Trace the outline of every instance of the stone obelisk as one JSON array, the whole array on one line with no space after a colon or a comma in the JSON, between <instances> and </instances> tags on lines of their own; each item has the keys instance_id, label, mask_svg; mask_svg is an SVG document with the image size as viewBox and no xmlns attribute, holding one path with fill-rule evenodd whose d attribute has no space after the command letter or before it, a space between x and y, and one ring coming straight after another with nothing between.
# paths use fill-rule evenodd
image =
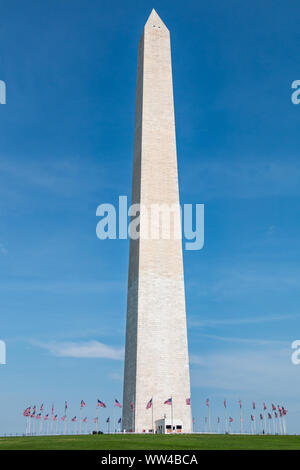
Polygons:
<instances>
[{"instance_id":1,"label":"stone obelisk","mask_svg":"<svg viewBox=\"0 0 300 470\"><path fill-rule=\"evenodd\" d=\"M181 233L177 239L159 237L155 239L141 237L130 241L125 361L123 408L123 429L141 432L155 429L155 421L166 417L181 421L183 425L182 432L192 432L191 408L186 401L190 396L190 384L186 320L185 297ZM132 204L143 204L146 208L154 204L179 205L179 195L171 61L170 32L153 9L146 24L138 46L138 56L132 196ZM146 405L152 398L152 407L146 410ZM172 399L172 406L163 403L170 398ZM141 219L141 233L143 228Z\"/></svg>"}]
</instances>

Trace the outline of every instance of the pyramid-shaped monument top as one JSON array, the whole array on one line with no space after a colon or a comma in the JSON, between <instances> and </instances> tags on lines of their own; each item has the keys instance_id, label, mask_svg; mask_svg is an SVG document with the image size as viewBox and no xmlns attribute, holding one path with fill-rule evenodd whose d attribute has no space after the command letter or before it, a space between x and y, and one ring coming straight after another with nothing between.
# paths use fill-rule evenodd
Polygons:
<instances>
[{"instance_id":1,"label":"pyramid-shaped monument top","mask_svg":"<svg viewBox=\"0 0 300 470\"><path fill-rule=\"evenodd\" d=\"M156 28L169 31L168 30L168 29L155 10L156 9L153 9L145 25L145 28Z\"/></svg>"}]
</instances>

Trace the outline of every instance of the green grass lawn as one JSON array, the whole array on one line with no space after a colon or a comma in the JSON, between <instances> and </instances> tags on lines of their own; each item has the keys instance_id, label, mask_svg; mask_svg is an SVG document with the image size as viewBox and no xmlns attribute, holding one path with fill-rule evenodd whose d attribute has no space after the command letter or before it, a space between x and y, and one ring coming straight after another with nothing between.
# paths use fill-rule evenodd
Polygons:
<instances>
[{"instance_id":1,"label":"green grass lawn","mask_svg":"<svg viewBox=\"0 0 300 470\"><path fill-rule=\"evenodd\" d=\"M240 450L246 449L255 450L269 450L273 449L277 450L300 449L300 436L257 436L223 435L197 435L153 435L96 435L74 436L52 436L30 437L6 437L0 438L0 450L58 450L62 449L71 450L168 450L174 449L179 450L227 450L225 449Z\"/></svg>"}]
</instances>

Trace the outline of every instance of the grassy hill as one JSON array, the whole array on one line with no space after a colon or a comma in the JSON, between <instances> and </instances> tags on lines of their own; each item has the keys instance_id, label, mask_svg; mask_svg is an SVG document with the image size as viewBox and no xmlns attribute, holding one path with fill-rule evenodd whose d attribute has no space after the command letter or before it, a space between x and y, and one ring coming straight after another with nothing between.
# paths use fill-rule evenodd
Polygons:
<instances>
[{"instance_id":1,"label":"grassy hill","mask_svg":"<svg viewBox=\"0 0 300 470\"><path fill-rule=\"evenodd\" d=\"M224 450L228 449L239 450L270 450L272 449L277 450L300 449L300 436L274 436L218 435L176 435L172 436L168 435L119 435L108 434L104 435L58 436L24 437L6 437L0 438L0 450L107 450L176 450Z\"/></svg>"}]
</instances>

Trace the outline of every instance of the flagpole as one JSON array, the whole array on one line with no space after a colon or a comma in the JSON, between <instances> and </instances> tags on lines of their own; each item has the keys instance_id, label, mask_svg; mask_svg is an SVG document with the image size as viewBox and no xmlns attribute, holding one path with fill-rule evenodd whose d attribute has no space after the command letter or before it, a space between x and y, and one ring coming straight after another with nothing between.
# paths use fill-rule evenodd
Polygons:
<instances>
[{"instance_id":1,"label":"flagpole","mask_svg":"<svg viewBox=\"0 0 300 470\"><path fill-rule=\"evenodd\" d=\"M132 399L133 409L131 411L132 415L131 413L131 427L133 433L134 427L134 419L135 409L134 396ZM130 407L131 409L131 404Z\"/></svg>"},{"instance_id":2,"label":"flagpole","mask_svg":"<svg viewBox=\"0 0 300 470\"><path fill-rule=\"evenodd\" d=\"M82 406L80 406L80 420L79 429L79 433L81 436L82 422Z\"/></svg>"},{"instance_id":3,"label":"flagpole","mask_svg":"<svg viewBox=\"0 0 300 470\"><path fill-rule=\"evenodd\" d=\"M113 433L115 433L115 405L113 405L113 418L112 422L113 426Z\"/></svg>"},{"instance_id":4,"label":"flagpole","mask_svg":"<svg viewBox=\"0 0 300 470\"><path fill-rule=\"evenodd\" d=\"M171 395L171 420L172 432L173 434L173 398Z\"/></svg>"},{"instance_id":5,"label":"flagpole","mask_svg":"<svg viewBox=\"0 0 300 470\"><path fill-rule=\"evenodd\" d=\"M133 398L133 413L132 411L133 415L133 424L132 433L134 429L134 433L135 431L135 395Z\"/></svg>"},{"instance_id":6,"label":"flagpole","mask_svg":"<svg viewBox=\"0 0 300 470\"><path fill-rule=\"evenodd\" d=\"M154 412L153 407L154 409L154 404L153 395L152 397L152 434L154 434L154 425L153 416Z\"/></svg>"},{"instance_id":7,"label":"flagpole","mask_svg":"<svg viewBox=\"0 0 300 470\"><path fill-rule=\"evenodd\" d=\"M242 413L242 409L240 406L240 431L242 435L243 433L243 422Z\"/></svg>"}]
</instances>

